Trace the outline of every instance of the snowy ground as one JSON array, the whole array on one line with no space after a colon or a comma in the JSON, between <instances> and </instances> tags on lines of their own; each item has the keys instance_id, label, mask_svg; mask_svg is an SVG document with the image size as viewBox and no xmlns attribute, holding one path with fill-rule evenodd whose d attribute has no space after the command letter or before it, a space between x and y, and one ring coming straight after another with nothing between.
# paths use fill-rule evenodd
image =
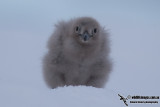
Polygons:
<instances>
[{"instance_id":1,"label":"snowy ground","mask_svg":"<svg viewBox=\"0 0 160 107\"><path fill-rule=\"evenodd\" d=\"M124 106L122 102L119 100L118 96L113 94L113 92L107 91L103 89L99 89L91 87L86 87L82 86L76 87L65 87L52 90L37 89L32 87L17 86L16 85L12 86L7 86L3 87L0 91L0 95L3 96L3 99L1 99L0 107L11 107L9 106L17 107L104 107L108 106L115 107L122 107ZM6 93L7 91L7 95Z\"/></svg>"},{"instance_id":2,"label":"snowy ground","mask_svg":"<svg viewBox=\"0 0 160 107\"><path fill-rule=\"evenodd\" d=\"M159 12L160 8L160 2L158 1L135 0L131 1L126 0L116 1L118 2L105 0L99 3L99 0L91 1L85 1L85 4L81 5L81 1L71 0L67 2L60 0L56 1L28 0L8 0L4 1L0 1L0 107L90 107L88 106L97 107L123 107L126 105L120 100L119 93L125 97L129 95L156 96L160 96L160 87L159 83L160 79L160 47L160 16ZM77 87L62 87L54 90L48 89L44 83L42 76L42 70L41 61L46 51L46 43L53 30L53 25L58 21L62 19L67 20L73 17L82 16L92 16L97 19L100 23L108 29L111 36L111 47L112 51L111 56L114 63L114 68L112 73L111 73L109 81L104 89L97 89L97 88L81 86ZM160 107L160 99L158 104L129 104L129 107ZM95 8L98 4L99 7Z\"/></svg>"}]
</instances>

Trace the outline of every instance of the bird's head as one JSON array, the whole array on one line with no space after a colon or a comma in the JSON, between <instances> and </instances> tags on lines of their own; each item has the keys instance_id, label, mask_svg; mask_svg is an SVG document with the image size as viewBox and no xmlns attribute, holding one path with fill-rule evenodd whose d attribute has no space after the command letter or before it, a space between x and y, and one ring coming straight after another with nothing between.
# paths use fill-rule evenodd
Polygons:
<instances>
[{"instance_id":1,"label":"bird's head","mask_svg":"<svg viewBox=\"0 0 160 107\"><path fill-rule=\"evenodd\" d=\"M76 19L75 23L73 25L73 30L72 28L73 32L73 35L76 40L81 44L89 44L97 41L99 37L98 38L99 34L99 30L100 30L99 24L95 19L88 17L83 17Z\"/></svg>"}]
</instances>

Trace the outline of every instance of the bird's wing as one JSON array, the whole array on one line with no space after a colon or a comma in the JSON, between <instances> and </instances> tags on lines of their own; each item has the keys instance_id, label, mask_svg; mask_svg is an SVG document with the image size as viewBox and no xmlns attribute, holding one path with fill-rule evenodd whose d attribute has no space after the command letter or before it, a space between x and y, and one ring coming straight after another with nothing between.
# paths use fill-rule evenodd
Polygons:
<instances>
[{"instance_id":1,"label":"bird's wing","mask_svg":"<svg viewBox=\"0 0 160 107\"><path fill-rule=\"evenodd\" d=\"M118 96L122 97L119 93Z\"/></svg>"},{"instance_id":2,"label":"bird's wing","mask_svg":"<svg viewBox=\"0 0 160 107\"><path fill-rule=\"evenodd\" d=\"M128 106L127 102L123 102L127 105L125 106Z\"/></svg>"}]
</instances>

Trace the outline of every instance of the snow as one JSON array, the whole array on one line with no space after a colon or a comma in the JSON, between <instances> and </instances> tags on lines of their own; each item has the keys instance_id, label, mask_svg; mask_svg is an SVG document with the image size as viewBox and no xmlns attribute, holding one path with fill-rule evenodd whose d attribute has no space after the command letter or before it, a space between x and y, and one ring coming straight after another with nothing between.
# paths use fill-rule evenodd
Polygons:
<instances>
[{"instance_id":1,"label":"snow","mask_svg":"<svg viewBox=\"0 0 160 107\"><path fill-rule=\"evenodd\" d=\"M2 84L2 86L0 90L1 100L0 106L3 107L12 107L10 106L17 107L89 107L87 106L96 107L107 107L105 106L121 107L123 104L119 99L118 95L109 90L94 88L95 87L78 86L72 87L74 86L64 87L60 87L56 89L40 89L31 87L27 87L16 85L8 84L4 86Z\"/></svg>"},{"instance_id":2,"label":"snow","mask_svg":"<svg viewBox=\"0 0 160 107\"><path fill-rule=\"evenodd\" d=\"M67 2L60 0L56 1L28 0L8 0L0 2L0 76L0 107L90 107L88 106L97 107L125 107L125 105L118 95L119 94L126 98L127 95L160 96L160 87L159 83L160 79L160 56L160 41L160 16L159 12L160 8L160 1L154 1L139 0L129 1L125 0L115 1L102 0L99 4L99 0L91 1L86 0L82 7L80 0L68 0ZM48 89L43 81L42 70L42 59L47 50L46 47L46 43L54 28L53 25L58 21L62 19L67 20L74 17L78 17L79 16L92 16L98 20L109 32L111 36L111 51L112 49L111 58L113 59L114 65L113 71L110 76L105 88L99 89L99 88L80 86L75 87L71 86L67 87L62 87L55 89ZM160 107L160 99L158 104L131 104L128 102L129 107ZM98 4L99 7L95 8Z\"/></svg>"}]
</instances>

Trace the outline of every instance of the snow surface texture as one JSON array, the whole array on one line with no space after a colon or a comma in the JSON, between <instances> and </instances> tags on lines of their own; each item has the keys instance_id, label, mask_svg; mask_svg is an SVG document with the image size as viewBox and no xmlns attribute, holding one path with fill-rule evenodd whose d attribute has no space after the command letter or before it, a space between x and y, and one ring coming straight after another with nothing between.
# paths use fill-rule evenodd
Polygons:
<instances>
[{"instance_id":1,"label":"snow surface texture","mask_svg":"<svg viewBox=\"0 0 160 107\"><path fill-rule=\"evenodd\" d=\"M113 1L104 0L84 1L82 7L82 0L71 0L65 1L59 0L55 1L53 0L49 1L39 0L1 0L0 3L0 107L86 107L125 107L124 103L119 98L118 94L119 94L125 97L128 95L151 95L160 96L160 84L159 86L160 77L160 16L159 12L160 8L160 0L131 0L133 1L125 0ZM89 87L62 87L54 90L48 89L43 80L42 73L42 58L47 51L46 46L47 41L54 29L53 25L62 19L67 20L73 17L78 17L81 16L91 16L98 20L102 26L104 25L111 35L111 46L112 51L111 56L113 58L114 68L110 76L109 81L104 89L100 89ZM129 107L160 107L160 99L158 104L129 104ZM96 9L95 6L99 6Z\"/></svg>"},{"instance_id":2,"label":"snow surface texture","mask_svg":"<svg viewBox=\"0 0 160 107\"><path fill-rule=\"evenodd\" d=\"M46 90L39 89L39 90L32 88L25 87L19 86L14 86L7 86L6 87L1 89L0 91L0 95L3 96L3 99L1 99L0 107L11 107L9 106L17 107L105 107L109 105L111 106L109 107L122 107L124 106L123 102L120 101L118 95L114 94L112 92L102 89L101 89L90 87L81 86L73 87L72 86L60 88L55 89L46 91Z\"/></svg>"}]
</instances>

